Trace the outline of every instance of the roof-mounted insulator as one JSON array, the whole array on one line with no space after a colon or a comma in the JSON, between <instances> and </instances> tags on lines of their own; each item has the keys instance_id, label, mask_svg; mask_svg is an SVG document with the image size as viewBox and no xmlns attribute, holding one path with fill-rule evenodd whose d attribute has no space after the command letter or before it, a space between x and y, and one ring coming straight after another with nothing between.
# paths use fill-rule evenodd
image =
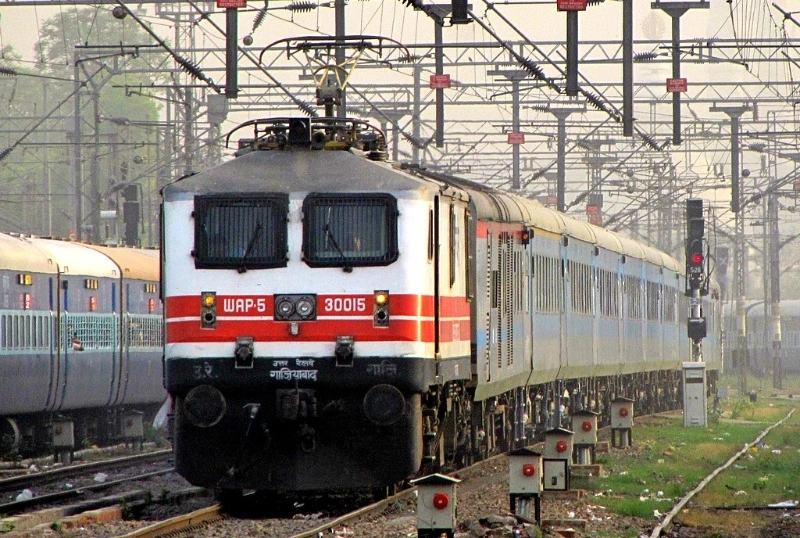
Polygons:
<instances>
[{"instance_id":1,"label":"roof-mounted insulator","mask_svg":"<svg viewBox=\"0 0 800 538\"><path fill-rule=\"evenodd\" d=\"M598 5L605 2L605 0L587 0L587 5L589 6Z\"/></svg>"},{"instance_id":2,"label":"roof-mounted insulator","mask_svg":"<svg viewBox=\"0 0 800 538\"><path fill-rule=\"evenodd\" d=\"M633 61L638 62L644 62L653 60L657 58L659 54L652 52L647 52L643 53L637 53L633 55Z\"/></svg>"}]
</instances>

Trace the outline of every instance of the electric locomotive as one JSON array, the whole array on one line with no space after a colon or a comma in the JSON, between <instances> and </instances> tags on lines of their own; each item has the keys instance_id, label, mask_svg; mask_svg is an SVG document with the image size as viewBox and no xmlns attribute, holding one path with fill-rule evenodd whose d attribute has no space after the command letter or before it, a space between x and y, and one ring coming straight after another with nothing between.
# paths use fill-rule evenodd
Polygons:
<instances>
[{"instance_id":1,"label":"electric locomotive","mask_svg":"<svg viewBox=\"0 0 800 538\"><path fill-rule=\"evenodd\" d=\"M535 202L447 176L386 162L384 133L359 120L280 118L248 121L228 136L247 130L232 161L183 178L163 188L162 284L165 300L165 385L173 399L175 468L193 484L231 492L247 488L273 491L381 487L402 481L426 465L436 468L449 461L464 463L472 457L525 439L525 424L535 418L536 388L558 380L578 380L677 370L689 356L682 269L678 261L641 244L548 209ZM716 360L716 291L706 298L709 335L705 343L710 369ZM635 391L655 391L646 375Z\"/></svg>"}]
</instances>

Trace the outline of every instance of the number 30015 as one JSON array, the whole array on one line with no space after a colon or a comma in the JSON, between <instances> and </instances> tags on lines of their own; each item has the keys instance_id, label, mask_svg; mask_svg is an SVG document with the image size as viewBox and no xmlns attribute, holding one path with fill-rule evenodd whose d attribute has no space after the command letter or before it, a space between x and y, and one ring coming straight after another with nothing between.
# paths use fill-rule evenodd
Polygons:
<instances>
[{"instance_id":1,"label":"number 30015","mask_svg":"<svg viewBox=\"0 0 800 538\"><path fill-rule=\"evenodd\" d=\"M327 312L362 312L366 311L366 299L362 297L361 298L349 297L338 297L336 298L326 298L324 302L324 307Z\"/></svg>"}]
</instances>

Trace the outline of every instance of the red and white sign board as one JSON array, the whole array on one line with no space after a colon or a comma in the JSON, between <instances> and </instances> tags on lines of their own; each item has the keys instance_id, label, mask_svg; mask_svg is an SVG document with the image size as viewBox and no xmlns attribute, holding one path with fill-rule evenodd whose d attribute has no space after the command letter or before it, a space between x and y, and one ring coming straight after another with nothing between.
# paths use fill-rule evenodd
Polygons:
<instances>
[{"instance_id":1,"label":"red and white sign board","mask_svg":"<svg viewBox=\"0 0 800 538\"><path fill-rule=\"evenodd\" d=\"M688 87L687 78L667 78L666 81L666 86L667 92L686 92Z\"/></svg>"},{"instance_id":2,"label":"red and white sign board","mask_svg":"<svg viewBox=\"0 0 800 538\"><path fill-rule=\"evenodd\" d=\"M601 226L602 224L602 213L599 207L595 206L586 206L586 212L589 223L594 225Z\"/></svg>"},{"instance_id":3,"label":"red and white sign board","mask_svg":"<svg viewBox=\"0 0 800 538\"><path fill-rule=\"evenodd\" d=\"M216 4L218 8L246 8L246 0L217 0Z\"/></svg>"},{"instance_id":4,"label":"red and white sign board","mask_svg":"<svg viewBox=\"0 0 800 538\"><path fill-rule=\"evenodd\" d=\"M447 89L451 87L450 74L435 75L430 75L430 89Z\"/></svg>"},{"instance_id":5,"label":"red and white sign board","mask_svg":"<svg viewBox=\"0 0 800 538\"><path fill-rule=\"evenodd\" d=\"M587 7L587 0L557 0L557 11L585 11Z\"/></svg>"},{"instance_id":6,"label":"red and white sign board","mask_svg":"<svg viewBox=\"0 0 800 538\"><path fill-rule=\"evenodd\" d=\"M507 135L507 143L512 145L525 144L525 134L521 132L509 132Z\"/></svg>"}]
</instances>

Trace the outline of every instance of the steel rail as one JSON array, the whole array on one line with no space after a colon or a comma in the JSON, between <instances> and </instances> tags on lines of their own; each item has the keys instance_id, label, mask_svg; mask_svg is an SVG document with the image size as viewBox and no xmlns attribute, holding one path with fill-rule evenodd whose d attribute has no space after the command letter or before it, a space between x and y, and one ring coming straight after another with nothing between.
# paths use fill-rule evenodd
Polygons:
<instances>
[{"instance_id":1,"label":"steel rail","mask_svg":"<svg viewBox=\"0 0 800 538\"><path fill-rule=\"evenodd\" d=\"M759 442L771 431L782 424L791 417L795 410L794 407L784 418L762 431L756 439L745 446L725 463L713 471L705 478L692 490L681 499L665 517L660 524L653 529L650 538L656 538L660 537L663 531L671 524L672 520L684 507L692 497L701 491L720 473L732 465L749 450Z\"/></svg>"},{"instance_id":2,"label":"steel rail","mask_svg":"<svg viewBox=\"0 0 800 538\"><path fill-rule=\"evenodd\" d=\"M143 480L172 472L174 472L174 468L169 468L115 480L47 494L39 495L29 499L0 504L0 514L8 515L15 514L30 507L80 496L87 492L98 491L128 482L139 480Z\"/></svg>"},{"instance_id":3,"label":"steel rail","mask_svg":"<svg viewBox=\"0 0 800 538\"><path fill-rule=\"evenodd\" d=\"M156 538L169 534L187 530L201 524L222 519L227 517L223 511L222 505L218 503L209 507L204 508L144 527L118 537L119 538Z\"/></svg>"},{"instance_id":4,"label":"steel rail","mask_svg":"<svg viewBox=\"0 0 800 538\"><path fill-rule=\"evenodd\" d=\"M416 488L411 488L364 507L358 509L345 515L323 524L315 528L291 536L290 538L318 538L328 536L336 536L334 528L350 523L381 512L393 503L400 501L406 500L416 494Z\"/></svg>"},{"instance_id":5,"label":"steel rail","mask_svg":"<svg viewBox=\"0 0 800 538\"><path fill-rule=\"evenodd\" d=\"M149 462L163 459L172 453L171 448L148 453L122 457L90 463L67 466L31 474L21 475L0 480L0 492L5 492L39 484L46 482L95 471L107 469L123 465Z\"/></svg>"}]
</instances>

